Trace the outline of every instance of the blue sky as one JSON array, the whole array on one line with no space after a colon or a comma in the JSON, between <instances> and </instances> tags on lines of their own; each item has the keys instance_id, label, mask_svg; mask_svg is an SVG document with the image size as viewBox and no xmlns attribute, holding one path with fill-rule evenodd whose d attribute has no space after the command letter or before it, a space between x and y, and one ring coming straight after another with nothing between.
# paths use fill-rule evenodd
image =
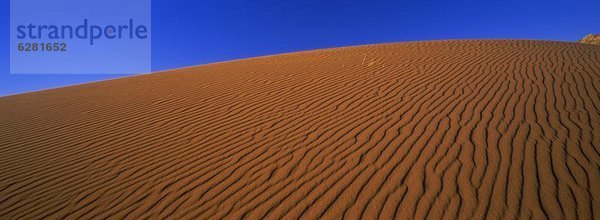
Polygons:
<instances>
[{"instance_id":1,"label":"blue sky","mask_svg":"<svg viewBox=\"0 0 600 220\"><path fill-rule=\"evenodd\" d=\"M156 71L228 60L303 50L376 43L445 39L500 38L534 39L574 41L589 33L595 32L600 33L600 0L577 1L573 0L517 1L513 0L501 1L361 1L345 0L238 1L216 0L212 1L194 0L152 0L152 70ZM0 44L0 96L39 90L119 77L124 75L76 75L68 74L46 75L9 75L9 0L4 0L0 5L0 41L5 42Z\"/></svg>"}]
</instances>

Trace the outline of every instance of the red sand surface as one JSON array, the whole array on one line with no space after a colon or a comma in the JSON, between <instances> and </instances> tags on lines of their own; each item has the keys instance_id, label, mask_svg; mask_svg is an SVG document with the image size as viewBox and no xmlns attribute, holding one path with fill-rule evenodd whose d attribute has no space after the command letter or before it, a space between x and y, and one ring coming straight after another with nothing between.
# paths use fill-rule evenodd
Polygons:
<instances>
[{"instance_id":1,"label":"red sand surface","mask_svg":"<svg viewBox=\"0 0 600 220\"><path fill-rule=\"evenodd\" d=\"M158 218L191 219L247 218L252 219L338 218L429 219L448 218L471 219L504 218L599 219L600 213L600 46L546 41L475 40L402 43L328 49L256 58L201 66L5 97L0 97L0 219L79 218Z\"/></svg>"}]
</instances>

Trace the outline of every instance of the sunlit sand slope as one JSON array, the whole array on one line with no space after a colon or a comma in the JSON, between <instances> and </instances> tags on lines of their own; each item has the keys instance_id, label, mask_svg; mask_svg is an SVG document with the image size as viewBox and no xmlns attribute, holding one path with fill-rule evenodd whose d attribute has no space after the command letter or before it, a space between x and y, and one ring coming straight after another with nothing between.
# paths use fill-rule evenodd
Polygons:
<instances>
[{"instance_id":1,"label":"sunlit sand slope","mask_svg":"<svg viewBox=\"0 0 600 220\"><path fill-rule=\"evenodd\" d=\"M254 219L337 218L429 219L448 218L472 219L519 218L585 219L600 218L600 46L560 42L483 40L479 41L442 41L388 44L320 50L226 62L0 98L0 219L71 218L152 218L197 219L244 218Z\"/></svg>"}]
</instances>

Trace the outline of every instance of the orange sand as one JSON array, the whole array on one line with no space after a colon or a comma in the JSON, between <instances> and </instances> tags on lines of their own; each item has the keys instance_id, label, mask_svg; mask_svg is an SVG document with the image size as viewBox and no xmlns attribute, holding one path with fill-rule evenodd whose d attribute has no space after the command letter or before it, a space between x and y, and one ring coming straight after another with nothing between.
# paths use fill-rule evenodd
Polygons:
<instances>
[{"instance_id":1,"label":"orange sand","mask_svg":"<svg viewBox=\"0 0 600 220\"><path fill-rule=\"evenodd\" d=\"M247 218L251 219L340 218L427 219L450 218L469 219L500 218L600 218L600 47L584 44L536 41L483 40L479 41L442 41L388 44L320 50L256 58L194 67L0 98L0 219L67 218L156 218L193 219Z\"/></svg>"}]
</instances>

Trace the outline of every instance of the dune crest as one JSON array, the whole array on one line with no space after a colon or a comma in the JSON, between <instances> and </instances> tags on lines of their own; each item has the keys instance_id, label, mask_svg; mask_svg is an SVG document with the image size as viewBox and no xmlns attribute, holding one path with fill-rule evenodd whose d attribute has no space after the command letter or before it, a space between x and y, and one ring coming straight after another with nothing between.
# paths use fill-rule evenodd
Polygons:
<instances>
[{"instance_id":1,"label":"dune crest","mask_svg":"<svg viewBox=\"0 0 600 220\"><path fill-rule=\"evenodd\" d=\"M579 41L577 42L589 44L593 44L600 45L600 35L594 34L589 34L585 36Z\"/></svg>"},{"instance_id":2,"label":"dune crest","mask_svg":"<svg viewBox=\"0 0 600 220\"><path fill-rule=\"evenodd\" d=\"M351 218L414 219L461 219L516 218L587 219L600 218L600 47L576 43L500 40L470 40L400 43L317 50L207 65L0 98L0 219L68 218L73 219L106 218L239 219Z\"/></svg>"}]
</instances>

